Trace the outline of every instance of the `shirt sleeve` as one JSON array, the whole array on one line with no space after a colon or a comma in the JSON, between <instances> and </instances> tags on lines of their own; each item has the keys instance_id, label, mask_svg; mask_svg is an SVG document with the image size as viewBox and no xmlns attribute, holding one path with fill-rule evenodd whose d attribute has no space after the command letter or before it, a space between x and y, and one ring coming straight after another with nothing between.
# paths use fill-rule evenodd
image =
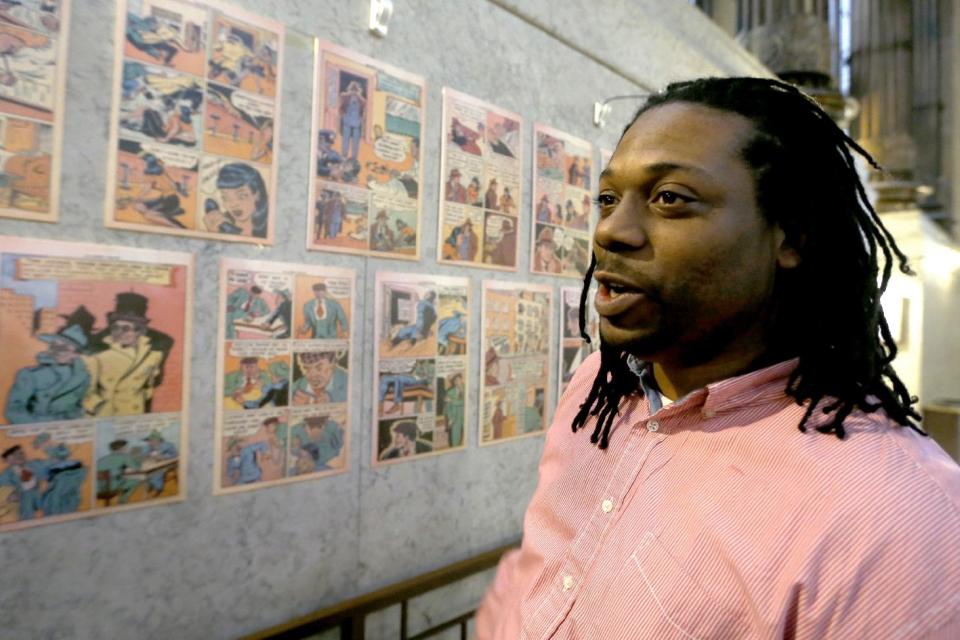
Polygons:
<instances>
[{"instance_id":1,"label":"shirt sleeve","mask_svg":"<svg viewBox=\"0 0 960 640\"><path fill-rule=\"evenodd\" d=\"M501 559L494 579L487 591L482 601L476 617L476 640L490 640L496 637L496 625L505 604L515 599L514 588L514 579L519 561L520 549L514 549L505 554Z\"/></svg>"}]
</instances>

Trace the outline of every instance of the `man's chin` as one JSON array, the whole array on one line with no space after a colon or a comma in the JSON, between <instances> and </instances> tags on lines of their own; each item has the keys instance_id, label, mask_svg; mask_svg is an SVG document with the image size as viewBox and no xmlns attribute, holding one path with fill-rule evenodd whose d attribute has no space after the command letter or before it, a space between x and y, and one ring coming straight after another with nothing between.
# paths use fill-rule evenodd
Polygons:
<instances>
[{"instance_id":1,"label":"man's chin","mask_svg":"<svg viewBox=\"0 0 960 640\"><path fill-rule=\"evenodd\" d=\"M601 319L599 334L600 334L601 344L611 349L629 353L642 360L649 360L666 349L670 341L661 331L635 328L625 329L613 325L604 319Z\"/></svg>"}]
</instances>

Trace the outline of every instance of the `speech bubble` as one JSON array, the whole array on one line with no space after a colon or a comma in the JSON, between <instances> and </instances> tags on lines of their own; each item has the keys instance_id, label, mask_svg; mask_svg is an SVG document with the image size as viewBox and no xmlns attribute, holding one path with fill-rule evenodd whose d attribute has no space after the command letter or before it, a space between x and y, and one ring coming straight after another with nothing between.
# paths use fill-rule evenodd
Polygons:
<instances>
[{"instance_id":1,"label":"speech bubble","mask_svg":"<svg viewBox=\"0 0 960 640\"><path fill-rule=\"evenodd\" d=\"M291 289L291 277L285 274L267 273L257 273L254 279L256 284L261 287L264 291L274 291L286 289Z\"/></svg>"},{"instance_id":2,"label":"speech bubble","mask_svg":"<svg viewBox=\"0 0 960 640\"><path fill-rule=\"evenodd\" d=\"M245 112L252 117L273 118L273 111L271 102L260 99L234 91L231 96L231 103L239 110Z\"/></svg>"},{"instance_id":3,"label":"speech bubble","mask_svg":"<svg viewBox=\"0 0 960 640\"><path fill-rule=\"evenodd\" d=\"M194 169L198 163L198 157L185 151L149 143L143 143L141 146L144 152L151 153L161 160L166 166L190 169Z\"/></svg>"},{"instance_id":4,"label":"speech bubble","mask_svg":"<svg viewBox=\"0 0 960 640\"><path fill-rule=\"evenodd\" d=\"M227 282L228 286L246 286L252 283L252 275L249 271L228 270L227 277Z\"/></svg>"},{"instance_id":5,"label":"speech bubble","mask_svg":"<svg viewBox=\"0 0 960 640\"><path fill-rule=\"evenodd\" d=\"M416 359L391 359L389 360L381 360L379 364L379 369L382 374L387 374L408 373L414 370Z\"/></svg>"},{"instance_id":6,"label":"speech bubble","mask_svg":"<svg viewBox=\"0 0 960 640\"><path fill-rule=\"evenodd\" d=\"M282 341L244 341L242 342L231 342L229 350L229 355L242 358L247 357L272 358L278 356L289 355L290 345Z\"/></svg>"},{"instance_id":7,"label":"speech bubble","mask_svg":"<svg viewBox=\"0 0 960 640\"><path fill-rule=\"evenodd\" d=\"M377 156L383 160L393 162L401 162L408 156L410 149L410 143L408 139L398 136L390 134L386 134L377 139L374 144L374 151Z\"/></svg>"},{"instance_id":8,"label":"speech bubble","mask_svg":"<svg viewBox=\"0 0 960 640\"><path fill-rule=\"evenodd\" d=\"M339 299L349 299L351 288L351 281L347 278L327 278L325 282L328 294Z\"/></svg>"}]
</instances>

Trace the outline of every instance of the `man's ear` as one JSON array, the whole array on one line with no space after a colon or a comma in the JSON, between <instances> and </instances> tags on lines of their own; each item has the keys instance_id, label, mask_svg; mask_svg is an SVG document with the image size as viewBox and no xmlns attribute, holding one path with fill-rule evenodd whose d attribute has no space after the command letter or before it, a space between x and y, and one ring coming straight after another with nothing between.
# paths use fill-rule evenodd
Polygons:
<instances>
[{"instance_id":1,"label":"man's ear","mask_svg":"<svg viewBox=\"0 0 960 640\"><path fill-rule=\"evenodd\" d=\"M774 237L777 249L777 266L784 269L793 269L800 265L802 260L800 252L805 240L803 234L796 234L788 237L785 231L777 224Z\"/></svg>"}]
</instances>

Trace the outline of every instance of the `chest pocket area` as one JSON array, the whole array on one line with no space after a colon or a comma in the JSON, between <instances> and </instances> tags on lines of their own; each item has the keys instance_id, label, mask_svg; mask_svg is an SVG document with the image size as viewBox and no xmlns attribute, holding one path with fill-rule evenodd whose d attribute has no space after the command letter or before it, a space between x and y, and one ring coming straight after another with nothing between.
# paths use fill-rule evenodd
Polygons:
<instances>
[{"instance_id":1,"label":"chest pocket area","mask_svg":"<svg viewBox=\"0 0 960 640\"><path fill-rule=\"evenodd\" d=\"M706 560L696 568L683 566L653 532L646 532L630 556L625 560L605 591L602 601L597 603L600 613L594 623L594 637L616 639L655 638L659 640L697 640L751 637L748 610L737 606L737 596L729 603L723 602L707 589L703 581L715 579L717 572L727 572L719 558Z\"/></svg>"}]
</instances>

